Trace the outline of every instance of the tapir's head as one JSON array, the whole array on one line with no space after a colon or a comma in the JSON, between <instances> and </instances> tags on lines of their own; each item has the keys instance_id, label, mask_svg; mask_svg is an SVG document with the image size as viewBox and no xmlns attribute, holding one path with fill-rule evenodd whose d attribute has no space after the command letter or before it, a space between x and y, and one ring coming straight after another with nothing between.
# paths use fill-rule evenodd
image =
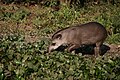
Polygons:
<instances>
[{"instance_id":1,"label":"tapir's head","mask_svg":"<svg viewBox=\"0 0 120 80\"><path fill-rule=\"evenodd\" d=\"M62 38L62 35L60 34L56 34L58 35L54 35L52 38L52 41L49 47L49 53L54 50L56 49L63 44L64 44L64 42Z\"/></svg>"}]
</instances>

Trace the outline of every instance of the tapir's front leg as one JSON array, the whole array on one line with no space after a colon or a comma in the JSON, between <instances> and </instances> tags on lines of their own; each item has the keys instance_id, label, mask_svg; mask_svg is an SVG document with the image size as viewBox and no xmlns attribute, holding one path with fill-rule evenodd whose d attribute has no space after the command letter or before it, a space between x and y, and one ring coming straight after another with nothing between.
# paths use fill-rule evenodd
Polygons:
<instances>
[{"instance_id":1,"label":"tapir's front leg","mask_svg":"<svg viewBox=\"0 0 120 80\"><path fill-rule=\"evenodd\" d=\"M69 47L68 48L68 52L70 52L80 47L79 45L74 44Z\"/></svg>"}]
</instances>

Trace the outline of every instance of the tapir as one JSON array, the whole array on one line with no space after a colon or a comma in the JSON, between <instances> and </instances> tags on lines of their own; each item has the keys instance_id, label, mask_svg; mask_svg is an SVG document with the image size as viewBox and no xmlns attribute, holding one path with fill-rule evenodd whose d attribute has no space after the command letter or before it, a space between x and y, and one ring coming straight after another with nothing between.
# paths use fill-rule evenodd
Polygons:
<instances>
[{"instance_id":1,"label":"tapir","mask_svg":"<svg viewBox=\"0 0 120 80\"><path fill-rule=\"evenodd\" d=\"M51 51L55 50L62 45L68 45L67 51L70 52L71 52L76 49L82 46L83 45L88 45L95 44L94 52L95 50L95 56L99 56L101 53L101 52L100 48L103 43L107 37L107 31L103 25L97 22L87 22L89 23L79 24L65 28L58 31L53 34L51 39L51 43L48 48L48 52L50 53Z\"/></svg>"}]
</instances>

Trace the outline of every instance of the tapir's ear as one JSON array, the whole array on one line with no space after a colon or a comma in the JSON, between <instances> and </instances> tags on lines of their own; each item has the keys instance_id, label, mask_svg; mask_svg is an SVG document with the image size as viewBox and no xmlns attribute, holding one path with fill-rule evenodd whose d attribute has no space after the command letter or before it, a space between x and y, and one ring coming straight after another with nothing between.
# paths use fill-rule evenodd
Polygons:
<instances>
[{"instance_id":1,"label":"tapir's ear","mask_svg":"<svg viewBox=\"0 0 120 80\"><path fill-rule=\"evenodd\" d=\"M54 35L53 39L61 39L62 35L61 34L58 34Z\"/></svg>"},{"instance_id":2,"label":"tapir's ear","mask_svg":"<svg viewBox=\"0 0 120 80\"><path fill-rule=\"evenodd\" d=\"M56 37L57 39L61 39L62 35L60 34L59 33Z\"/></svg>"}]
</instances>

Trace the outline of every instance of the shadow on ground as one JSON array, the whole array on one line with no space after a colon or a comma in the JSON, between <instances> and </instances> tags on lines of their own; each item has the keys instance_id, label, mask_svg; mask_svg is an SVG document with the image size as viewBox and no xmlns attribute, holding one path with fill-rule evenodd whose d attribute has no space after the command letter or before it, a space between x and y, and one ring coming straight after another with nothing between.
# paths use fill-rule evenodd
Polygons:
<instances>
[{"instance_id":1,"label":"shadow on ground","mask_svg":"<svg viewBox=\"0 0 120 80\"><path fill-rule=\"evenodd\" d=\"M96 53L94 51L95 45L86 45L84 46L79 48L75 50L75 52L76 54L81 53L84 55L94 55ZM109 49L110 51L110 47L106 45L102 45L100 49L101 49L101 55L104 55ZM61 46L57 49L55 50L63 52L67 47L65 46Z\"/></svg>"}]
</instances>

